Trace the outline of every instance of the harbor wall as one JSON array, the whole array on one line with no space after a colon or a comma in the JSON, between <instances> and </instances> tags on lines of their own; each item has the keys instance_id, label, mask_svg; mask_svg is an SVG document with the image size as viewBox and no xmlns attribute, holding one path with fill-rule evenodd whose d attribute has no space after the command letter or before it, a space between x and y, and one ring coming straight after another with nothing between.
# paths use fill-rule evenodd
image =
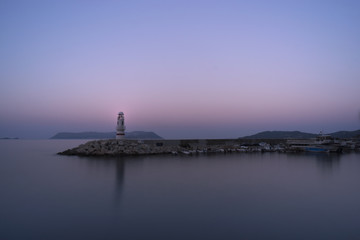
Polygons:
<instances>
[{"instance_id":1,"label":"harbor wall","mask_svg":"<svg viewBox=\"0 0 360 240\"><path fill-rule=\"evenodd\" d=\"M184 139L178 140L174 139L176 140L138 140L140 141L151 146L181 146L202 147L218 145L229 146L244 145L251 145L258 144L264 142L272 145L281 144L281 143L286 144L287 139Z\"/></svg>"}]
</instances>

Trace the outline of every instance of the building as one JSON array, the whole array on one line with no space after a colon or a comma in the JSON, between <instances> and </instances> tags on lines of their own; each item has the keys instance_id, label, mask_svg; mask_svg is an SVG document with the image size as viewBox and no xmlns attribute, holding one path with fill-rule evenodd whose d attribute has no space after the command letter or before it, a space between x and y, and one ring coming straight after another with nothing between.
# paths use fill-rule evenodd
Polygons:
<instances>
[{"instance_id":1,"label":"building","mask_svg":"<svg viewBox=\"0 0 360 240\"><path fill-rule=\"evenodd\" d=\"M124 139L125 137L125 129L124 118L124 114L123 112L119 112L118 115L117 121L116 134L116 139Z\"/></svg>"}]
</instances>

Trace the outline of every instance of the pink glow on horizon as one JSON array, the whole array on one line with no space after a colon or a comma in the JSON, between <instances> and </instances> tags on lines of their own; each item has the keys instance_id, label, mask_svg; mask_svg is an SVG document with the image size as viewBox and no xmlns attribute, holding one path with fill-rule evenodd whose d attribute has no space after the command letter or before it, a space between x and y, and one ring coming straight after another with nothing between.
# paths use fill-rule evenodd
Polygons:
<instances>
[{"instance_id":1,"label":"pink glow on horizon","mask_svg":"<svg viewBox=\"0 0 360 240\"><path fill-rule=\"evenodd\" d=\"M290 130L317 131L322 129L330 131L360 129L360 93L360 71L358 58L360 54L359 2L342 2L330 0L326 3L305 1L281 3L262 1L255 3L251 1L206 2L206 8L202 2L177 2L159 1L156 6L147 1L102 3L62 2L57 4L36 2L6 3L0 9L0 26L2 30L0 65L0 136L32 136L47 137L59 131L114 131L117 113L123 110L128 131L139 130L155 131L165 137L236 137L264 130Z\"/></svg>"}]
</instances>

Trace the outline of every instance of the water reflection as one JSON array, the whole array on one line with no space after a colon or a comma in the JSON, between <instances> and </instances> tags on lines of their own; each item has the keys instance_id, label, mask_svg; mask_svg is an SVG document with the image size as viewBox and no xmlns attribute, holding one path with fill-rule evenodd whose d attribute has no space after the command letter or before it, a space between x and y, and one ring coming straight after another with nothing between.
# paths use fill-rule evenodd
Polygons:
<instances>
[{"instance_id":1,"label":"water reflection","mask_svg":"<svg viewBox=\"0 0 360 240\"><path fill-rule=\"evenodd\" d=\"M319 170L326 174L332 173L339 168L340 164L340 162L341 154L334 153L326 154L322 153L324 154L315 154L316 158L316 162Z\"/></svg>"},{"instance_id":2,"label":"water reflection","mask_svg":"<svg viewBox=\"0 0 360 240\"><path fill-rule=\"evenodd\" d=\"M115 181L116 179L115 186L115 193L114 202L116 207L120 205L122 197L124 185L125 175L125 161L122 159L119 159L115 160L116 164L116 168Z\"/></svg>"},{"instance_id":3,"label":"water reflection","mask_svg":"<svg viewBox=\"0 0 360 240\"><path fill-rule=\"evenodd\" d=\"M125 178L126 160L122 158L108 157L87 157L81 156L77 157L80 165L86 165L87 170L91 175L95 176L100 175L101 178L105 179L110 176L114 176L114 203L115 207L120 206L124 189Z\"/></svg>"},{"instance_id":4,"label":"water reflection","mask_svg":"<svg viewBox=\"0 0 360 240\"><path fill-rule=\"evenodd\" d=\"M169 156L136 156L132 157L81 157L83 164L85 160L87 166L90 167L90 171L94 171L99 172L103 171L108 172L110 171L114 173L114 196L113 194L114 207L120 207L123 199L126 176L126 170L130 171L130 175L134 171L138 171L143 164L145 159L147 159L153 162L153 160L164 160L168 161ZM297 162L299 164L304 165L310 165L316 166L320 173L327 175L332 174L339 168L342 155L340 154L312 153L302 153L300 154L287 154L287 159L291 159L293 163ZM251 161L256 161L263 158L266 156L268 157L275 156L274 154L245 154L229 154L232 156L227 156L229 160L238 159L240 156L242 160L247 159ZM208 154L210 155L186 156L170 156L170 158L182 161L196 161L203 158L217 160L221 154ZM300 170L302 167L298 166ZM262 158L258 157L262 155Z\"/></svg>"},{"instance_id":5,"label":"water reflection","mask_svg":"<svg viewBox=\"0 0 360 240\"><path fill-rule=\"evenodd\" d=\"M360 194L358 184L360 180L360 167L359 154L304 154L261 153L245 154L240 153L186 156L152 156L119 158L63 156L54 154L60 147L57 142L12 141L0 144L0 188L1 192L0 217L0 239L168 239L354 239L359 239L360 207Z\"/></svg>"},{"instance_id":6,"label":"water reflection","mask_svg":"<svg viewBox=\"0 0 360 240\"><path fill-rule=\"evenodd\" d=\"M105 174L108 178L109 174L114 176L114 207L118 208L121 205L123 197L125 184L126 174L126 169L130 167L133 168L138 168L138 165L143 163L143 160L147 157L141 156L115 157L87 157L81 156L77 157L80 165L85 165L90 173L94 175L100 175Z\"/></svg>"},{"instance_id":7,"label":"water reflection","mask_svg":"<svg viewBox=\"0 0 360 240\"><path fill-rule=\"evenodd\" d=\"M287 154L287 158L296 161L300 164L311 164L315 163L316 166L319 171L323 174L332 174L339 169L340 165L340 160L343 156L343 154L333 153L297 153L295 154Z\"/></svg>"}]
</instances>

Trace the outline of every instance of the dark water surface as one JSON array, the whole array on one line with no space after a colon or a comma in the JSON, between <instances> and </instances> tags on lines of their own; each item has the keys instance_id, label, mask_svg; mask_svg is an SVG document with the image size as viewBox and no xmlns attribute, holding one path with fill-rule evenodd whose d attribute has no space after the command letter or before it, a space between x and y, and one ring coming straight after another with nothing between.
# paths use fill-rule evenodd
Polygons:
<instances>
[{"instance_id":1,"label":"dark water surface","mask_svg":"<svg viewBox=\"0 0 360 240\"><path fill-rule=\"evenodd\" d=\"M116 158L95 158L59 156L55 153L85 142L77 140L0 140L0 239L158 239L329 239L360 239L360 154L286 154L270 153L260 154L240 153L208 155L201 155L193 157L181 156L159 156Z\"/></svg>"}]
</instances>

